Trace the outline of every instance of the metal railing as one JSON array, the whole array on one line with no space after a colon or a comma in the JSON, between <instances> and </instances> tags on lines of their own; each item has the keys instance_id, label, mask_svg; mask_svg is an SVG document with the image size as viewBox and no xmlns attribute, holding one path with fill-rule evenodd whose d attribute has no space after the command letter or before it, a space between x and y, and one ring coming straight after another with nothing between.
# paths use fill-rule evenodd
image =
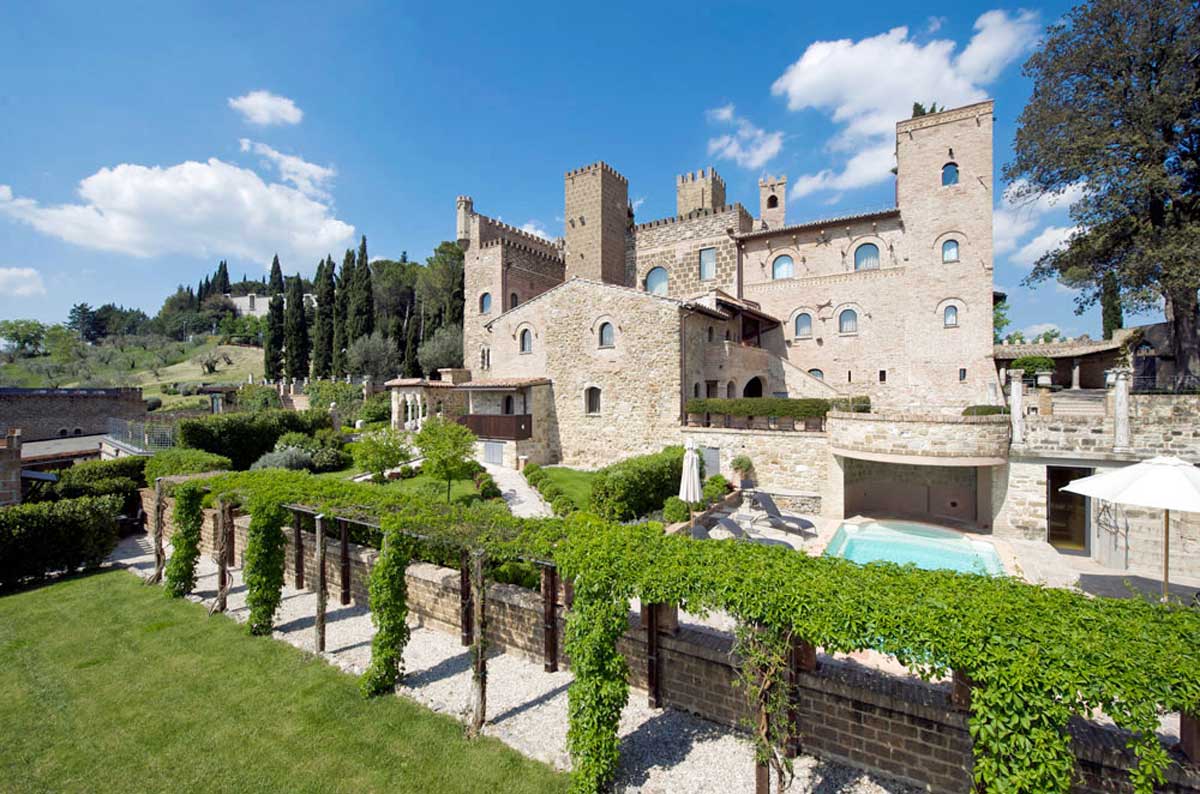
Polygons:
<instances>
[{"instance_id":1,"label":"metal railing","mask_svg":"<svg viewBox=\"0 0 1200 794\"><path fill-rule=\"evenodd\" d=\"M146 452L152 452L175 447L175 425L108 418L107 435L115 441L130 447Z\"/></svg>"}]
</instances>

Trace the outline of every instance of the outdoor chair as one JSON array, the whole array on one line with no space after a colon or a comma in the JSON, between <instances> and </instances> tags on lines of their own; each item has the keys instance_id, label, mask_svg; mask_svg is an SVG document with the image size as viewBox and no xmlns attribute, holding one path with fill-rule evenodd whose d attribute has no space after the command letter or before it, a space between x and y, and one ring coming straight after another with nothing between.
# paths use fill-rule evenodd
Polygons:
<instances>
[{"instance_id":1,"label":"outdoor chair","mask_svg":"<svg viewBox=\"0 0 1200 794\"><path fill-rule=\"evenodd\" d=\"M802 518L784 516L770 495L762 492L755 492L750 495L751 502L766 515L754 519L754 524L765 522L773 528L802 535L812 535L814 526L812 522Z\"/></svg>"},{"instance_id":2,"label":"outdoor chair","mask_svg":"<svg viewBox=\"0 0 1200 794\"><path fill-rule=\"evenodd\" d=\"M731 537L738 540L747 540L748 536L745 530L734 521L728 518L722 517L716 519L716 525L712 530L722 530Z\"/></svg>"}]
</instances>

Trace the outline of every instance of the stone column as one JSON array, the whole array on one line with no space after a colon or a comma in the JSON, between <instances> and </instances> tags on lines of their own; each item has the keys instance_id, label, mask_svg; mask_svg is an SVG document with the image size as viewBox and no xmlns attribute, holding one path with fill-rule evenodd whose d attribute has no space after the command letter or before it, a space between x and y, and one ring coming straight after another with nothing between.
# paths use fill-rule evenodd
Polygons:
<instances>
[{"instance_id":1,"label":"stone column","mask_svg":"<svg viewBox=\"0 0 1200 794\"><path fill-rule=\"evenodd\" d=\"M1080 387L1081 364L1079 358L1077 357L1072 359L1071 389L1079 389Z\"/></svg>"},{"instance_id":2,"label":"stone column","mask_svg":"<svg viewBox=\"0 0 1200 794\"><path fill-rule=\"evenodd\" d=\"M331 420L331 425L335 432L340 432L340 420L337 408L337 402L331 402L329 406L329 412Z\"/></svg>"},{"instance_id":3,"label":"stone column","mask_svg":"<svg viewBox=\"0 0 1200 794\"><path fill-rule=\"evenodd\" d=\"M405 412L405 430L412 430L413 398L412 393L405 393L405 400L406 407Z\"/></svg>"},{"instance_id":4,"label":"stone column","mask_svg":"<svg viewBox=\"0 0 1200 794\"><path fill-rule=\"evenodd\" d=\"M393 430L400 429L401 420L400 413L400 393L396 390L391 390L391 417L390 425Z\"/></svg>"},{"instance_id":5,"label":"stone column","mask_svg":"<svg viewBox=\"0 0 1200 794\"><path fill-rule=\"evenodd\" d=\"M1116 379L1114 399L1114 452L1125 452L1131 450L1130 410L1130 391L1132 370L1128 368L1117 368L1115 371Z\"/></svg>"},{"instance_id":6,"label":"stone column","mask_svg":"<svg viewBox=\"0 0 1200 794\"><path fill-rule=\"evenodd\" d=\"M1024 370L1018 369L1009 369L1008 373L1010 385L1010 395L1009 399L1011 430L1011 442L1014 446L1024 444L1024 429L1025 425L1024 406L1023 378Z\"/></svg>"}]
</instances>

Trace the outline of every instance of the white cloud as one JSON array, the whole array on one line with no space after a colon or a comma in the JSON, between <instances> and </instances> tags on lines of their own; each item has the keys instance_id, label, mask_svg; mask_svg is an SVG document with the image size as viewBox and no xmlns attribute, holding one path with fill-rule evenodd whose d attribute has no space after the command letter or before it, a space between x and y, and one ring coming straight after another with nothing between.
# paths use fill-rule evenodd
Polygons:
<instances>
[{"instance_id":1,"label":"white cloud","mask_svg":"<svg viewBox=\"0 0 1200 794\"><path fill-rule=\"evenodd\" d=\"M276 251L285 260L306 266L333 249L337 250L353 239L354 227L334 217L331 207L286 184L266 182L255 172L212 158L205 162L188 161L169 167L124 164L102 169L79 183L80 202L45 206L33 199L13 196L10 188L0 185L0 213L25 223L46 234L83 247L145 257L180 254L205 258L225 257L267 263Z\"/></svg>"},{"instance_id":2,"label":"white cloud","mask_svg":"<svg viewBox=\"0 0 1200 794\"><path fill-rule=\"evenodd\" d=\"M631 202L631 206L635 213L645 203L646 199L644 196L635 199Z\"/></svg>"},{"instance_id":3,"label":"white cloud","mask_svg":"<svg viewBox=\"0 0 1200 794\"><path fill-rule=\"evenodd\" d=\"M758 127L745 118L736 115L733 103L705 111L710 122L723 125L736 125L736 131L710 138L708 142L708 153L724 159L732 160L742 167L750 169L760 168L777 155L782 148L783 132L768 132Z\"/></svg>"},{"instance_id":4,"label":"white cloud","mask_svg":"<svg viewBox=\"0 0 1200 794\"><path fill-rule=\"evenodd\" d=\"M940 30L941 28L947 20L945 16L931 16L927 18L925 32L928 34L933 34Z\"/></svg>"},{"instance_id":5,"label":"white cloud","mask_svg":"<svg viewBox=\"0 0 1200 794\"><path fill-rule=\"evenodd\" d=\"M229 106L239 112L248 123L261 126L265 126L285 124L292 125L300 123L303 117L303 111L289 98L277 95L265 90L256 90L239 97L227 99Z\"/></svg>"},{"instance_id":6,"label":"white cloud","mask_svg":"<svg viewBox=\"0 0 1200 794\"><path fill-rule=\"evenodd\" d=\"M261 156L275 166L282 180L290 183L307 196L327 201L331 198L325 187L337 174L333 168L310 163L297 156L284 154L265 144L243 138L239 140L241 152L252 152Z\"/></svg>"},{"instance_id":7,"label":"white cloud","mask_svg":"<svg viewBox=\"0 0 1200 794\"><path fill-rule=\"evenodd\" d=\"M1005 192L1000 205L994 212L993 223L994 248L996 254L1004 254L1016 248L1019 240L1039 226L1048 214L1056 210L1068 208L1084 195L1083 183L1073 185L1060 195L1041 195L1035 198L1019 198L1018 195L1024 191L1026 182L1019 181L1012 184Z\"/></svg>"},{"instance_id":8,"label":"white cloud","mask_svg":"<svg viewBox=\"0 0 1200 794\"><path fill-rule=\"evenodd\" d=\"M9 297L28 297L46 294L46 289L40 273L36 269L27 267L0 267L0 296ZM0 189L0 199L4 199L4 193Z\"/></svg>"},{"instance_id":9,"label":"white cloud","mask_svg":"<svg viewBox=\"0 0 1200 794\"><path fill-rule=\"evenodd\" d=\"M1055 323L1046 322L1033 324L1021 330L1027 339L1031 339L1040 335L1048 331L1061 331L1060 327Z\"/></svg>"},{"instance_id":10,"label":"white cloud","mask_svg":"<svg viewBox=\"0 0 1200 794\"><path fill-rule=\"evenodd\" d=\"M1049 252L1063 247L1072 235L1077 231L1077 227L1071 227L1049 226L1044 229L1011 257L1011 261L1025 267L1032 267L1041 256Z\"/></svg>"},{"instance_id":11,"label":"white cloud","mask_svg":"<svg viewBox=\"0 0 1200 794\"><path fill-rule=\"evenodd\" d=\"M1034 44L1038 33L1037 15L1029 11L1010 15L1002 11L988 11L975 21L975 34L962 51L956 54L957 42L940 38L921 44L911 37L906 26L857 41L848 39L815 42L772 84L772 94L785 97L790 110L816 109L827 113L840 128L827 145L834 151L860 150L841 173L831 171L802 177L794 182L793 195L802 196L817 190L859 187L889 179L892 163L882 152L893 148L895 121L909 117L913 101L937 102L939 106L952 107L979 101L988 95L983 87Z\"/></svg>"},{"instance_id":12,"label":"white cloud","mask_svg":"<svg viewBox=\"0 0 1200 794\"><path fill-rule=\"evenodd\" d=\"M551 236L540 222L536 220L530 220L521 226L520 229L525 232L542 238L548 240L552 240Z\"/></svg>"}]
</instances>

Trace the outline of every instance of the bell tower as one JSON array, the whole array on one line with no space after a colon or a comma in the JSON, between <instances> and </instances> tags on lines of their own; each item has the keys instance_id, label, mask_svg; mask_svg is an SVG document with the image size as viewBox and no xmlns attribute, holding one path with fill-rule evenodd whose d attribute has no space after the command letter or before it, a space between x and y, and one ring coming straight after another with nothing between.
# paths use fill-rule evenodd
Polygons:
<instances>
[{"instance_id":1,"label":"bell tower","mask_svg":"<svg viewBox=\"0 0 1200 794\"><path fill-rule=\"evenodd\" d=\"M787 175L779 177L768 176L759 180L760 198L760 210L759 219L765 228L774 229L784 226L785 220Z\"/></svg>"}]
</instances>

